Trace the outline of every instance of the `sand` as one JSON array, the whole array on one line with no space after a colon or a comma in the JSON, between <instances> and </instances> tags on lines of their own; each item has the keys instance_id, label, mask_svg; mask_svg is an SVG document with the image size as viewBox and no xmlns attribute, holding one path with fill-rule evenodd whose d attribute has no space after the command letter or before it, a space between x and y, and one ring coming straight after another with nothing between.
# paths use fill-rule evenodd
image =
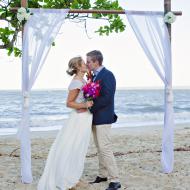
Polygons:
<instances>
[{"instance_id":1,"label":"sand","mask_svg":"<svg viewBox=\"0 0 190 190\"><path fill-rule=\"evenodd\" d=\"M171 174L166 174L162 173L160 158L161 158L161 138L162 134L161 127L152 126L150 127L145 127L117 129L113 129L113 149L119 170L120 179L122 186L121 190L127 189L128 190L153 190L157 189L164 190L186 190L190 189L190 126L186 125L187 126L177 126L175 129L175 158L174 169ZM20 154L19 141L17 140L15 135L7 136L0 136L0 190L36 190L36 186L40 176L42 174L49 149L58 131L51 131L47 132L32 132L32 170L34 179L32 184L24 184L20 183ZM95 146L94 145L93 140L91 140L85 164L85 169L81 180L83 181L74 189L79 190L105 190L108 184L107 182L94 185L89 185L88 182L94 180L97 174L98 163Z\"/></svg>"}]
</instances>

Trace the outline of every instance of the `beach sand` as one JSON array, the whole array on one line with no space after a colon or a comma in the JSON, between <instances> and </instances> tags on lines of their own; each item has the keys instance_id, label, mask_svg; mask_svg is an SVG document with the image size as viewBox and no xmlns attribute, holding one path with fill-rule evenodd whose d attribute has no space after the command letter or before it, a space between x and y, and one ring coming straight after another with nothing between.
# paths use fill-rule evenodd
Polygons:
<instances>
[{"instance_id":1,"label":"beach sand","mask_svg":"<svg viewBox=\"0 0 190 190\"><path fill-rule=\"evenodd\" d=\"M174 169L171 174L166 174L162 173L161 162L161 140L162 132L161 127L152 127L124 128L113 129L113 149L118 166L119 169L120 179L122 186L121 190L127 189L128 190L153 190L157 189L164 190L186 190L190 189L190 126L185 126L175 127L175 158ZM50 131L48 132L32 132L31 138L32 140L32 170L34 179L32 184L27 184L27 185L20 183L20 154L19 141L17 140L15 135L9 136L0 136L0 190L36 190L36 186L41 174L42 174L49 149L58 131ZM91 140L85 164L85 169L82 178L82 182L74 189L79 190L105 190L108 184L107 182L94 185L89 185L88 182L94 180L97 174L98 163L95 146L94 145L93 140Z\"/></svg>"}]
</instances>

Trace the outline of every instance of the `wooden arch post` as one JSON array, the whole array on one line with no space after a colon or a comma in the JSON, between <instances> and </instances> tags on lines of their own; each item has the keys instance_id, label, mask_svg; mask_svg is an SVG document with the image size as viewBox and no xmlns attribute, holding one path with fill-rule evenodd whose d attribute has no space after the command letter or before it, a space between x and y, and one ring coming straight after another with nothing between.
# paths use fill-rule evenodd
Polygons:
<instances>
[{"instance_id":1,"label":"wooden arch post","mask_svg":"<svg viewBox=\"0 0 190 190\"><path fill-rule=\"evenodd\" d=\"M25 9L28 5L28 0L21 0L21 7L25 7Z\"/></svg>"},{"instance_id":2,"label":"wooden arch post","mask_svg":"<svg viewBox=\"0 0 190 190\"><path fill-rule=\"evenodd\" d=\"M170 11L171 11L171 0L164 0L164 12L166 13ZM172 36L171 29L171 24L166 23L168 24L166 24L168 29L170 40L170 44L171 42L171 36L172 38L171 34Z\"/></svg>"}]
</instances>

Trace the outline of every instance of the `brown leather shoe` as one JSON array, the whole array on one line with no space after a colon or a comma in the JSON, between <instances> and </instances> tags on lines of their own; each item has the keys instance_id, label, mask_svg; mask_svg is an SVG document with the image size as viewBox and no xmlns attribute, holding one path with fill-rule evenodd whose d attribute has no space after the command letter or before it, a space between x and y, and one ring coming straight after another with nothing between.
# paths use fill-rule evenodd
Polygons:
<instances>
[{"instance_id":1,"label":"brown leather shoe","mask_svg":"<svg viewBox=\"0 0 190 190\"><path fill-rule=\"evenodd\" d=\"M90 184L97 183L104 182L108 180L107 177L103 178L102 178L98 176L97 176L95 180L96 181L90 182Z\"/></svg>"}]
</instances>

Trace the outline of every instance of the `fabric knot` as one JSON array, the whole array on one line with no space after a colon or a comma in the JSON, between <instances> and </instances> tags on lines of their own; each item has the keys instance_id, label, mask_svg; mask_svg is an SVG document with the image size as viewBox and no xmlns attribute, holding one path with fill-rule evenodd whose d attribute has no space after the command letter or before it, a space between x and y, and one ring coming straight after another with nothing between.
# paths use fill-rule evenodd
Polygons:
<instances>
[{"instance_id":1,"label":"fabric knot","mask_svg":"<svg viewBox=\"0 0 190 190\"><path fill-rule=\"evenodd\" d=\"M23 93L24 101L24 108L28 108L29 106L29 92L25 92Z\"/></svg>"},{"instance_id":2,"label":"fabric knot","mask_svg":"<svg viewBox=\"0 0 190 190\"><path fill-rule=\"evenodd\" d=\"M173 102L173 94L172 87L171 86L167 86L166 89L166 101L170 103Z\"/></svg>"}]
</instances>

